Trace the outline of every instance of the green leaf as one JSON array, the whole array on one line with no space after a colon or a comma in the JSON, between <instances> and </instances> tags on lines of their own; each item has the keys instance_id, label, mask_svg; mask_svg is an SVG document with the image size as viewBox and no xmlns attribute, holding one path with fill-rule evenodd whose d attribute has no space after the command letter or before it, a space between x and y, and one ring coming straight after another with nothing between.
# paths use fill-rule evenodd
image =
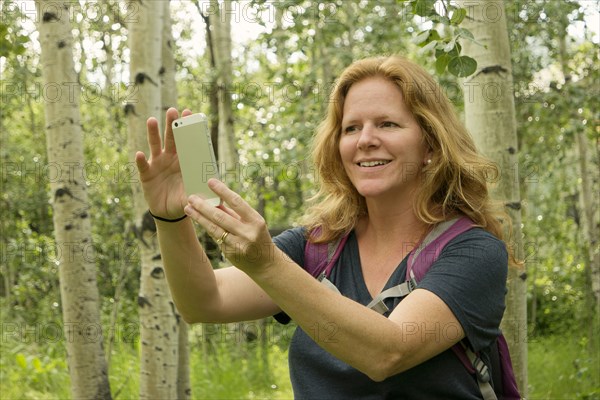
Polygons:
<instances>
[{"instance_id":1,"label":"green leaf","mask_svg":"<svg viewBox=\"0 0 600 400\"><path fill-rule=\"evenodd\" d=\"M441 55L437 57L435 64L436 73L441 76L445 71L448 65L448 64L452 57L450 56L446 53L442 53Z\"/></svg>"},{"instance_id":2,"label":"green leaf","mask_svg":"<svg viewBox=\"0 0 600 400\"><path fill-rule=\"evenodd\" d=\"M444 42L439 42L440 44L436 49L435 53L435 57L438 58L444 54L447 54L451 58L459 56L462 49L461 45L453 39L442 47L441 45Z\"/></svg>"},{"instance_id":3,"label":"green leaf","mask_svg":"<svg viewBox=\"0 0 600 400\"><path fill-rule=\"evenodd\" d=\"M439 40L440 36L436 29L429 29L431 30L426 30L419 33L413 40L413 42L421 47L423 47L432 41Z\"/></svg>"},{"instance_id":4,"label":"green leaf","mask_svg":"<svg viewBox=\"0 0 600 400\"><path fill-rule=\"evenodd\" d=\"M467 13L466 9L462 8L458 8L453 11L452 16L449 22L453 25L459 25L464 19Z\"/></svg>"},{"instance_id":5,"label":"green leaf","mask_svg":"<svg viewBox=\"0 0 600 400\"><path fill-rule=\"evenodd\" d=\"M438 42L437 40L431 40L430 42L426 44L423 48L423 52L427 52L431 50L437 46Z\"/></svg>"},{"instance_id":6,"label":"green leaf","mask_svg":"<svg viewBox=\"0 0 600 400\"><path fill-rule=\"evenodd\" d=\"M27 361L25 355L21 353L18 353L15 358L17 363L21 368L26 369L27 367Z\"/></svg>"},{"instance_id":7,"label":"green leaf","mask_svg":"<svg viewBox=\"0 0 600 400\"><path fill-rule=\"evenodd\" d=\"M429 40L437 40L441 39L441 37L436 29L431 29L430 32Z\"/></svg>"},{"instance_id":8,"label":"green leaf","mask_svg":"<svg viewBox=\"0 0 600 400\"><path fill-rule=\"evenodd\" d=\"M431 21L444 24L445 25L450 25L450 19L447 17L441 15L435 14L433 15L431 15L428 17Z\"/></svg>"},{"instance_id":9,"label":"green leaf","mask_svg":"<svg viewBox=\"0 0 600 400\"><path fill-rule=\"evenodd\" d=\"M457 42L456 41L454 49L448 54L451 56L459 56L461 52L462 48L461 44Z\"/></svg>"},{"instance_id":10,"label":"green leaf","mask_svg":"<svg viewBox=\"0 0 600 400\"><path fill-rule=\"evenodd\" d=\"M413 38L413 43L417 44L418 45L428 40L430 33L429 29L424 31L420 32L417 36Z\"/></svg>"},{"instance_id":11,"label":"green leaf","mask_svg":"<svg viewBox=\"0 0 600 400\"><path fill-rule=\"evenodd\" d=\"M449 41L444 47L443 51L446 53L450 53L451 51L455 49L456 45L454 40Z\"/></svg>"},{"instance_id":12,"label":"green leaf","mask_svg":"<svg viewBox=\"0 0 600 400\"><path fill-rule=\"evenodd\" d=\"M450 42L444 49L444 51L450 58L459 57L462 48L460 44L455 42ZM452 46L449 45L452 44Z\"/></svg>"},{"instance_id":13,"label":"green leaf","mask_svg":"<svg viewBox=\"0 0 600 400\"><path fill-rule=\"evenodd\" d=\"M42 372L42 364L39 358L35 357L32 362L34 369L38 372Z\"/></svg>"},{"instance_id":14,"label":"green leaf","mask_svg":"<svg viewBox=\"0 0 600 400\"><path fill-rule=\"evenodd\" d=\"M448 67L449 72L458 77L465 77L469 76L475 72L477 67L477 62L473 58L466 56L461 56L459 57L455 57L450 60Z\"/></svg>"},{"instance_id":15,"label":"green leaf","mask_svg":"<svg viewBox=\"0 0 600 400\"><path fill-rule=\"evenodd\" d=\"M473 35L468 29L462 28L457 28L455 32L457 36L458 36L474 40L474 36Z\"/></svg>"},{"instance_id":16,"label":"green leaf","mask_svg":"<svg viewBox=\"0 0 600 400\"><path fill-rule=\"evenodd\" d=\"M434 6L437 0L415 0L412 4L412 10L414 14L420 16L425 17L436 14Z\"/></svg>"}]
</instances>

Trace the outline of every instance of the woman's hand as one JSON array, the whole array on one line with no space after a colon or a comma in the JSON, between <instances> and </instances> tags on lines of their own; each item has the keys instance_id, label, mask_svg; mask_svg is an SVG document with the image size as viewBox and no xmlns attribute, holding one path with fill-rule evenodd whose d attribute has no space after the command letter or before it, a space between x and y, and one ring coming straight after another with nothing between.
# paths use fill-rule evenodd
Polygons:
<instances>
[{"instance_id":1,"label":"woman's hand","mask_svg":"<svg viewBox=\"0 0 600 400\"><path fill-rule=\"evenodd\" d=\"M223 183L215 179L209 179L208 184L210 189L220 197L231 209L223 205L216 208L198 196L193 195L189 197L188 204L185 208L185 213L206 229L209 234L216 240L226 258L238 268L251 275L267 268L275 261L275 254L277 250L268 231L265 219L237 194L231 190Z\"/></svg>"},{"instance_id":2,"label":"woman's hand","mask_svg":"<svg viewBox=\"0 0 600 400\"><path fill-rule=\"evenodd\" d=\"M145 198L152 214L165 218L172 219L185 215L183 209L187 203L182 177L171 124L179 115L176 109L170 108L166 113L166 118L164 140L164 149L163 147L156 118L149 118L147 122L147 133L151 158L147 160L145 154L139 150L136 154L135 159L139 173ZM190 115L192 111L184 110L182 116Z\"/></svg>"}]
</instances>

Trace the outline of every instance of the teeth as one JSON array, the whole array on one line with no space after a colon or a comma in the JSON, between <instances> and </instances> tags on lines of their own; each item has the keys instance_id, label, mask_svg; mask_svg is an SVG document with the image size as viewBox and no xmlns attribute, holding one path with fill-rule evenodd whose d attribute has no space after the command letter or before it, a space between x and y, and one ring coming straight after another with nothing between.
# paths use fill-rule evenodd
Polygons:
<instances>
[{"instance_id":1,"label":"teeth","mask_svg":"<svg viewBox=\"0 0 600 400\"><path fill-rule=\"evenodd\" d=\"M388 161L380 160L382 161L377 161L361 162L358 164L362 167L372 167L380 165L384 165L390 162Z\"/></svg>"}]
</instances>

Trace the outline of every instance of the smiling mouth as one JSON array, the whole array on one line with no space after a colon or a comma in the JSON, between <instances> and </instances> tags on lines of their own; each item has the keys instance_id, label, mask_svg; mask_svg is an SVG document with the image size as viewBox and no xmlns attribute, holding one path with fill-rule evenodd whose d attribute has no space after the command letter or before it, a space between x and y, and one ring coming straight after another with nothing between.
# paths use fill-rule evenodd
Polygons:
<instances>
[{"instance_id":1,"label":"smiling mouth","mask_svg":"<svg viewBox=\"0 0 600 400\"><path fill-rule=\"evenodd\" d=\"M356 165L358 165L361 167L374 167L387 164L391 161L387 160L381 160L377 161L370 161L360 162Z\"/></svg>"}]
</instances>

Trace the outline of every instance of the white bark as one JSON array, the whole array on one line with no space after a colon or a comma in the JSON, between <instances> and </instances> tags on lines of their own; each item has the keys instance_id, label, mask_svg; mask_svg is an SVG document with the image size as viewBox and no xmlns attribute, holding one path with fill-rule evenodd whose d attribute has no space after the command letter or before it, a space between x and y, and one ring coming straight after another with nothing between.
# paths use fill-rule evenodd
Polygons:
<instances>
[{"instance_id":1,"label":"white bark","mask_svg":"<svg viewBox=\"0 0 600 400\"><path fill-rule=\"evenodd\" d=\"M471 31L479 44L466 40L463 43L464 54L472 57L478 61L478 68L474 75L464 81L465 118L468 129L473 136L479 149L499 167L501 175L492 187L492 196L505 203L506 209L512 220L512 236L510 245L517 259L522 259L523 249L521 226L521 209L517 154L517 142L511 59L504 2L496 0L484 0L476 1L462 0L457 3L468 10L463 26ZM502 328L510 348L512 360L518 385L522 395L526 397L527 383L527 337L526 276L524 268L509 268L507 306Z\"/></svg>"},{"instance_id":2,"label":"white bark","mask_svg":"<svg viewBox=\"0 0 600 400\"><path fill-rule=\"evenodd\" d=\"M580 201L580 207L582 211L580 218L582 223L583 236L587 242L586 251L587 249L586 272L589 279L590 290L595 302L595 316L597 319L600 312L600 239L599 226L596 218L598 201L598 193L596 193L596 201L594 201L593 189L594 181L598 181L598 171L589 168L588 141L585 131L580 130L575 133L576 151L579 157L580 186L581 190ZM568 64L567 37L563 37L559 44L559 53L562 72L564 76L565 85L571 85L573 81Z\"/></svg>"},{"instance_id":3,"label":"white bark","mask_svg":"<svg viewBox=\"0 0 600 400\"><path fill-rule=\"evenodd\" d=\"M235 170L235 164L237 161L237 156L233 126L233 115L231 95L232 86L231 31L231 12L227 12L232 9L231 0L227 0L223 1L220 9L217 0L211 0L211 8L215 10L219 10L218 15L211 15L213 47L215 55L215 64L218 75L217 82L219 89L219 106L218 108L219 120L218 153L219 163L222 169L231 170ZM225 176L225 171L220 172Z\"/></svg>"},{"instance_id":4,"label":"white bark","mask_svg":"<svg viewBox=\"0 0 600 400\"><path fill-rule=\"evenodd\" d=\"M595 317L597 318L600 311L600 243L598 223L596 218L597 210L595 209L599 203L598 198L598 193L596 193L594 202L593 187L594 176L598 177L598 171L591 172L588 166L588 141L585 132L580 131L575 134L579 156L579 166L581 177L581 196L582 212L581 219L583 223L584 233L588 243L588 258L587 262L588 266L588 272L591 282L591 290L595 301L596 313Z\"/></svg>"},{"instance_id":5,"label":"white bark","mask_svg":"<svg viewBox=\"0 0 600 400\"><path fill-rule=\"evenodd\" d=\"M148 212L139 181L132 184L136 232L139 240L141 263L140 293L138 299L140 321L141 349L140 382L140 399L172 399L176 397L176 390L178 355L178 341L177 322L174 307L166 280L156 236L154 221ZM163 1L140 1L137 6L139 11L136 19L129 24L130 78L135 87L133 98L125 108L128 119L130 157L132 164L136 150L148 151L146 132L146 119L151 116L159 117L162 113L160 78L162 43L162 29Z\"/></svg>"},{"instance_id":6,"label":"white bark","mask_svg":"<svg viewBox=\"0 0 600 400\"><path fill-rule=\"evenodd\" d=\"M160 70L161 92L162 111L160 114L160 122L161 134L165 134L162 129L164 125L165 114L169 107L177 107L177 88L175 79L176 67L174 55L175 45L172 34L172 24L170 12L170 0L163 1L162 19L163 17L161 44L161 66Z\"/></svg>"},{"instance_id":7,"label":"white bark","mask_svg":"<svg viewBox=\"0 0 600 400\"><path fill-rule=\"evenodd\" d=\"M42 56L44 87L48 89L57 88L51 101L47 99L45 110L48 163L59 167L61 173L50 182L55 238L57 247L60 251L59 275L67 360L71 379L71 394L74 399L110 399L111 396L103 347L103 341L98 292L91 234L90 209L83 169L84 163L83 141L80 118L79 100L80 88L73 65L72 37L68 9L59 10L60 14L54 9L42 12L42 3L36 0Z\"/></svg>"},{"instance_id":8,"label":"white bark","mask_svg":"<svg viewBox=\"0 0 600 400\"><path fill-rule=\"evenodd\" d=\"M177 400L187 400L191 399L190 363L189 339L188 324L181 318L179 318L178 333L179 333L178 344L178 359L177 382Z\"/></svg>"},{"instance_id":9,"label":"white bark","mask_svg":"<svg viewBox=\"0 0 600 400\"><path fill-rule=\"evenodd\" d=\"M172 24L170 12L170 1L163 1L162 48L162 68L160 69L161 85L161 100L162 104L161 121L160 127L164 126L165 112L171 107L177 107L177 101L178 95L175 77L176 69L174 54L175 45L172 34ZM188 327L185 321L177 314L178 345L177 374L177 400L186 400L191 398L191 386L190 377Z\"/></svg>"}]
</instances>

